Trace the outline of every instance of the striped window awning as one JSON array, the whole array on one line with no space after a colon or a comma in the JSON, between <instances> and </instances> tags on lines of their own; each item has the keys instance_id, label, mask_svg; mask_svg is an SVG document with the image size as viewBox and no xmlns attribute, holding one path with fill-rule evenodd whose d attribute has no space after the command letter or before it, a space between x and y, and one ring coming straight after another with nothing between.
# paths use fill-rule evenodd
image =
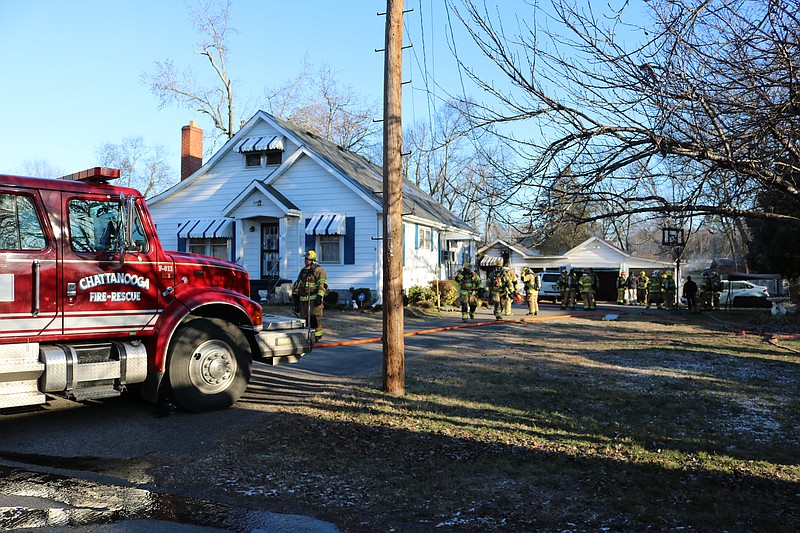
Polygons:
<instances>
[{"instance_id":1,"label":"striped window awning","mask_svg":"<svg viewBox=\"0 0 800 533\"><path fill-rule=\"evenodd\" d=\"M234 152L241 153L268 151L284 151L284 136L262 136L260 137L249 137L239 142L234 148Z\"/></svg>"},{"instance_id":2,"label":"striped window awning","mask_svg":"<svg viewBox=\"0 0 800 533\"><path fill-rule=\"evenodd\" d=\"M345 235L346 221L345 215L337 214L315 214L311 219L305 230L306 235Z\"/></svg>"},{"instance_id":3,"label":"striped window awning","mask_svg":"<svg viewBox=\"0 0 800 533\"><path fill-rule=\"evenodd\" d=\"M503 262L503 258L501 257L484 256L480 261L480 265L484 267L502 266Z\"/></svg>"},{"instance_id":4,"label":"striped window awning","mask_svg":"<svg viewBox=\"0 0 800 533\"><path fill-rule=\"evenodd\" d=\"M228 239L232 238L233 220L228 218L221 218L219 219L195 219L187 220L179 226L178 233L178 238L224 238Z\"/></svg>"}]
</instances>

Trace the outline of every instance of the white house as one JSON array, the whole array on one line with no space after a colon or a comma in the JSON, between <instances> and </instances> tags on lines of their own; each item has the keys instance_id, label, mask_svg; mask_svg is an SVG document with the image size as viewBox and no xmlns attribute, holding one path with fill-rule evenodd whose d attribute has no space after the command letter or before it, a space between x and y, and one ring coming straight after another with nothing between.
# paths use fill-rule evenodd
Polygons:
<instances>
[{"instance_id":1,"label":"white house","mask_svg":"<svg viewBox=\"0 0 800 533\"><path fill-rule=\"evenodd\" d=\"M512 245L500 240L482 247L478 251L479 264L485 270L501 264L507 258L509 266L519 272L526 266L537 271L592 268L598 275L601 287L598 293L598 299L612 300L616 298L616 279L621 271L627 273L645 271L649 274L656 270L673 270L675 280L680 280L680 273L676 272L676 263L654 260L634 256L598 237L594 236L561 255L543 256L518 245Z\"/></svg>"},{"instance_id":2,"label":"white house","mask_svg":"<svg viewBox=\"0 0 800 533\"><path fill-rule=\"evenodd\" d=\"M382 290L382 170L366 159L262 111L257 113L205 164L201 166L202 145L196 146L197 135L203 134L193 123L183 129L182 161L189 162L181 182L148 202L165 248L206 254L235 261L243 265L250 275L254 290L271 289L283 280L293 280L302 267L304 250L314 249L327 273L331 291L340 291L352 288L367 288L377 294ZM407 180L403 186L403 243L404 287L423 285L436 278L442 279L452 274L458 262L474 258L478 233Z\"/></svg>"}]
</instances>

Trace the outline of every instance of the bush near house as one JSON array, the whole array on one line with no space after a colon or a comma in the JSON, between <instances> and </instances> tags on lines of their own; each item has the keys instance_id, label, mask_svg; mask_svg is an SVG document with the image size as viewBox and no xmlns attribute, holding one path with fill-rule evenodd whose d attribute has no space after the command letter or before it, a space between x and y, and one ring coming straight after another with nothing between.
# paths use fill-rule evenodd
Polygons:
<instances>
[{"instance_id":1,"label":"bush near house","mask_svg":"<svg viewBox=\"0 0 800 533\"><path fill-rule=\"evenodd\" d=\"M372 301L371 290L368 288L351 288L352 297L357 303L358 307L365 307L371 305ZM363 294L363 299L359 297Z\"/></svg>"},{"instance_id":2,"label":"bush near house","mask_svg":"<svg viewBox=\"0 0 800 533\"><path fill-rule=\"evenodd\" d=\"M416 285L406 290L409 304L424 307L436 306L437 302L437 295L439 298L438 305L446 307L452 306L458 298L458 291L455 283L450 280L434 280L430 282L428 287ZM422 303L427 301L427 304Z\"/></svg>"},{"instance_id":3,"label":"bush near house","mask_svg":"<svg viewBox=\"0 0 800 533\"><path fill-rule=\"evenodd\" d=\"M446 307L454 305L459 295L457 286L455 282L451 280L434 280L430 282L431 289L434 293L438 293L440 300L440 305Z\"/></svg>"},{"instance_id":4,"label":"bush near house","mask_svg":"<svg viewBox=\"0 0 800 533\"><path fill-rule=\"evenodd\" d=\"M436 293L431 288L418 285L417 286L413 286L407 289L408 303L411 305L417 305L422 301L435 303L436 299Z\"/></svg>"},{"instance_id":5,"label":"bush near house","mask_svg":"<svg viewBox=\"0 0 800 533\"><path fill-rule=\"evenodd\" d=\"M331 291L326 294L323 299L326 306L331 307L335 307L339 299L339 293L335 291Z\"/></svg>"}]
</instances>

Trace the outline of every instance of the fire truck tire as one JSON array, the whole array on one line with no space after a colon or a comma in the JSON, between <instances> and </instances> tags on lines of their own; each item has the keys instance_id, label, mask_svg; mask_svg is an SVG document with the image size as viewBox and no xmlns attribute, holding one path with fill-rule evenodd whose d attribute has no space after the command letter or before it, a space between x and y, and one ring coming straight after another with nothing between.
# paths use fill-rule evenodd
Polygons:
<instances>
[{"instance_id":1,"label":"fire truck tire","mask_svg":"<svg viewBox=\"0 0 800 533\"><path fill-rule=\"evenodd\" d=\"M184 409L194 412L202 412L223 409L233 405L243 394L250 379L252 364L248 343L243 333L234 325L223 320L211 318L200 318L191 321L177 331L170 346L167 372L168 380L175 402Z\"/></svg>"}]
</instances>

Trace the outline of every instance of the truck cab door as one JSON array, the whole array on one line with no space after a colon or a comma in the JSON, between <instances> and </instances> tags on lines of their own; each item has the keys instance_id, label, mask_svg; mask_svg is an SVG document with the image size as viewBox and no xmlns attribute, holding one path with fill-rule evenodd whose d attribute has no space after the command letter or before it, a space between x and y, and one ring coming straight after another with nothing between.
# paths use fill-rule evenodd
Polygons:
<instances>
[{"instance_id":1,"label":"truck cab door","mask_svg":"<svg viewBox=\"0 0 800 533\"><path fill-rule=\"evenodd\" d=\"M97 337L128 337L151 334L161 310L156 273L158 248L154 237L146 234L136 202L106 195L87 194L79 195L63 193L65 235L62 240L64 306L63 311L64 331L66 335ZM133 224L126 232L126 224ZM127 242L126 235L132 238Z\"/></svg>"},{"instance_id":2,"label":"truck cab door","mask_svg":"<svg viewBox=\"0 0 800 533\"><path fill-rule=\"evenodd\" d=\"M44 210L38 191L33 190L0 188L0 339L27 342L32 337L41 338L48 335L60 335L61 323L58 315L57 286L57 250L52 232L45 222Z\"/></svg>"}]
</instances>

